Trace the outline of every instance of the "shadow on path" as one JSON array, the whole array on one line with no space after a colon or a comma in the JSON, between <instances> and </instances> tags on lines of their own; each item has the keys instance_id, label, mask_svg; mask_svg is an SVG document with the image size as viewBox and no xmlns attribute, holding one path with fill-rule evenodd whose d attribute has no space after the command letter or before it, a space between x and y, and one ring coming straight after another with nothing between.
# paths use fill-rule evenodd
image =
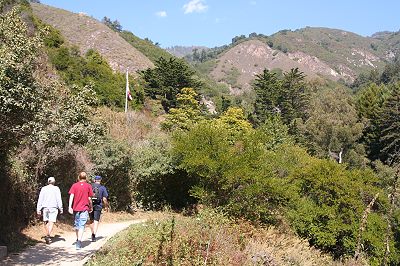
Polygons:
<instances>
[{"instance_id":1,"label":"shadow on path","mask_svg":"<svg viewBox=\"0 0 400 266\"><path fill-rule=\"evenodd\" d=\"M84 238L82 242L82 249L76 250L74 244L76 240L75 232L71 232L65 233L62 237L57 235L52 239L52 243L47 245L43 243L40 243L34 246L28 248L24 251L19 253L11 254L5 260L0 261L0 265L83 265L99 248L105 244L108 239L120 231L124 230L132 224L145 222L145 220L132 220L127 222L107 224L100 224L99 231L99 235L96 242L92 242L87 238L91 236L89 227L85 229Z\"/></svg>"}]
</instances>

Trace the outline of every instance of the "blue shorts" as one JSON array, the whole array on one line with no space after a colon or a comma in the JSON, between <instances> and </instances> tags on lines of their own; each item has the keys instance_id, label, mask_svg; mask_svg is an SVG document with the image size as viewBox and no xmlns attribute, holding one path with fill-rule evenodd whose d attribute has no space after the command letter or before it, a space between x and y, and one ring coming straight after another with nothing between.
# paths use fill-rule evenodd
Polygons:
<instances>
[{"instance_id":1,"label":"blue shorts","mask_svg":"<svg viewBox=\"0 0 400 266\"><path fill-rule=\"evenodd\" d=\"M88 211L83 211L79 212L74 212L74 225L75 229L84 229L84 227L88 219Z\"/></svg>"}]
</instances>

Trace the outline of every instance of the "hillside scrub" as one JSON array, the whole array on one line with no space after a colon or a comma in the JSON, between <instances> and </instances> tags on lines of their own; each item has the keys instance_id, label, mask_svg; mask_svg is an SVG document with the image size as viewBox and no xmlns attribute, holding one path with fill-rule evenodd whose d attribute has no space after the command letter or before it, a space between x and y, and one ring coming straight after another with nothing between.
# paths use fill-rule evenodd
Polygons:
<instances>
[{"instance_id":1,"label":"hillside scrub","mask_svg":"<svg viewBox=\"0 0 400 266\"><path fill-rule=\"evenodd\" d=\"M43 32L31 33L21 18L21 10L18 5L6 12L0 15L0 69L1 129L0 133L1 147L0 158L1 162L0 177L2 181L0 207L0 240L1 244L14 243L19 231L33 219L35 202L38 189L44 183L50 173L56 176L61 188L65 185L64 181L70 185L74 180L77 169L83 169L86 163L84 153L80 153L80 148L89 142L95 142L97 136L103 135L101 126L90 119L93 114L93 110L91 106L95 95L91 87L76 87L72 89L65 87L56 80L48 80L46 58L41 49Z\"/></svg>"},{"instance_id":2,"label":"hillside scrub","mask_svg":"<svg viewBox=\"0 0 400 266\"><path fill-rule=\"evenodd\" d=\"M236 221L230 220L220 212L203 209L192 217L186 217L170 213L157 220L152 220L145 223L132 226L112 239L88 261L88 265L230 265L328 265L332 266L347 265L360 266L368 264L362 261L345 260L341 262L335 261L330 257L319 252L297 238L290 231L282 232L273 227L267 228L254 226L242 220Z\"/></svg>"},{"instance_id":3,"label":"hillside scrub","mask_svg":"<svg viewBox=\"0 0 400 266\"><path fill-rule=\"evenodd\" d=\"M288 143L278 143L269 133L243 126L246 122L242 118L233 122L222 117L213 121L201 122L187 131L175 131L172 150L180 169L185 169L189 176L196 176L199 181L191 190L192 195L208 206L221 207L232 217L244 218L257 223L278 224L283 220L287 220L296 232L309 240L310 244L332 254L337 258L351 256L355 251L362 214L367 205L376 193L384 194L377 185L378 179L371 170L347 170L345 166L330 161L313 158L303 150ZM386 235L385 217L389 204L384 197L380 197L367 221L367 229L362 235L363 250L375 265L384 257L384 238L373 237ZM392 260L397 261L399 255L393 248L398 241L394 239L390 244Z\"/></svg>"},{"instance_id":4,"label":"hillside scrub","mask_svg":"<svg viewBox=\"0 0 400 266\"><path fill-rule=\"evenodd\" d=\"M308 86L303 73L296 69L284 73L281 79L266 71L257 77L256 116L250 108L246 110L224 103L224 113L209 116L198 104L200 96L196 94L202 84L183 60L159 58L154 69L145 70L141 74L145 82L143 90L137 90L135 106L143 110L120 113L104 106L122 106L124 94L117 93L124 76L112 72L106 60L94 49L82 57L76 48L66 46L60 33L50 28L46 34L29 32L16 8L0 16L0 72L1 128L0 177L2 181L0 208L0 243L12 243L16 232L33 220L35 197L49 175L55 175L64 196L79 171L101 175L109 191L112 210L161 209L168 206L174 209L193 209L196 204L221 210L232 220L245 220L238 228L221 215L202 213L193 220L181 218L147 225L144 235L139 225L117 252L123 262L180 263L241 264L259 260L263 263L271 258L279 262L264 245L262 253L254 252L249 243L262 241L250 232L256 225L281 227L294 232L308 241L310 245L330 254L336 259L351 257L358 251L373 265L379 265L385 257L393 265L399 264L399 216L396 167L398 160L398 109L399 85L388 83L388 94L381 98L378 91L367 92L355 107L350 94L342 95L340 103L329 105L334 97L333 91L318 91L310 103ZM374 163L376 173L369 169L367 160L362 164L346 160L344 164L310 155L300 144L318 145L316 153L345 146L347 152L354 151L353 161L363 162L363 148L359 140L381 141L382 147L370 147L367 151L377 152L377 158L390 159L389 167ZM382 128L371 128L371 138L362 138L362 123L377 117ZM143 236L149 248L132 253L132 247L136 247L136 234ZM301 259L291 254L285 263L301 263ZM376 97L373 108L368 105L369 96ZM248 121L249 113L253 116L257 129ZM218 248L226 255L219 257ZM42 39L47 47L42 51ZM111 88L112 81L120 85ZM180 240L177 231L184 232ZM385 196L390 193L390 203ZM195 230L185 231L192 226ZM214 242L221 236L221 242ZM239 101L235 105L245 105Z\"/></svg>"}]
</instances>

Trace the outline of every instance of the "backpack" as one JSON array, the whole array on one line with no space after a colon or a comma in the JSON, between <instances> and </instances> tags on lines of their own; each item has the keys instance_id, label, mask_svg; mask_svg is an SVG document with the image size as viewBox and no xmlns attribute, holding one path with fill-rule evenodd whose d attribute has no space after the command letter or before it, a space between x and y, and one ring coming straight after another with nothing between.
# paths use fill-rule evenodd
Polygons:
<instances>
[{"instance_id":1,"label":"backpack","mask_svg":"<svg viewBox=\"0 0 400 266\"><path fill-rule=\"evenodd\" d=\"M92 186L93 194L94 194L92 198L92 201L94 205L99 205L101 203L100 186Z\"/></svg>"}]
</instances>

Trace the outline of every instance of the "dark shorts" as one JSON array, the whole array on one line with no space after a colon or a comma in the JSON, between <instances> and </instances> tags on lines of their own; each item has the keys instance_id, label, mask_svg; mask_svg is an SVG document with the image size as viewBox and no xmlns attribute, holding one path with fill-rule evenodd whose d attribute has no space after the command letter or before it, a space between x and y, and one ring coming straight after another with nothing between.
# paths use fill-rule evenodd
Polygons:
<instances>
[{"instance_id":1,"label":"dark shorts","mask_svg":"<svg viewBox=\"0 0 400 266\"><path fill-rule=\"evenodd\" d=\"M89 215L91 221L99 221L100 219L102 208L98 206L95 206L94 205L93 210Z\"/></svg>"}]
</instances>

